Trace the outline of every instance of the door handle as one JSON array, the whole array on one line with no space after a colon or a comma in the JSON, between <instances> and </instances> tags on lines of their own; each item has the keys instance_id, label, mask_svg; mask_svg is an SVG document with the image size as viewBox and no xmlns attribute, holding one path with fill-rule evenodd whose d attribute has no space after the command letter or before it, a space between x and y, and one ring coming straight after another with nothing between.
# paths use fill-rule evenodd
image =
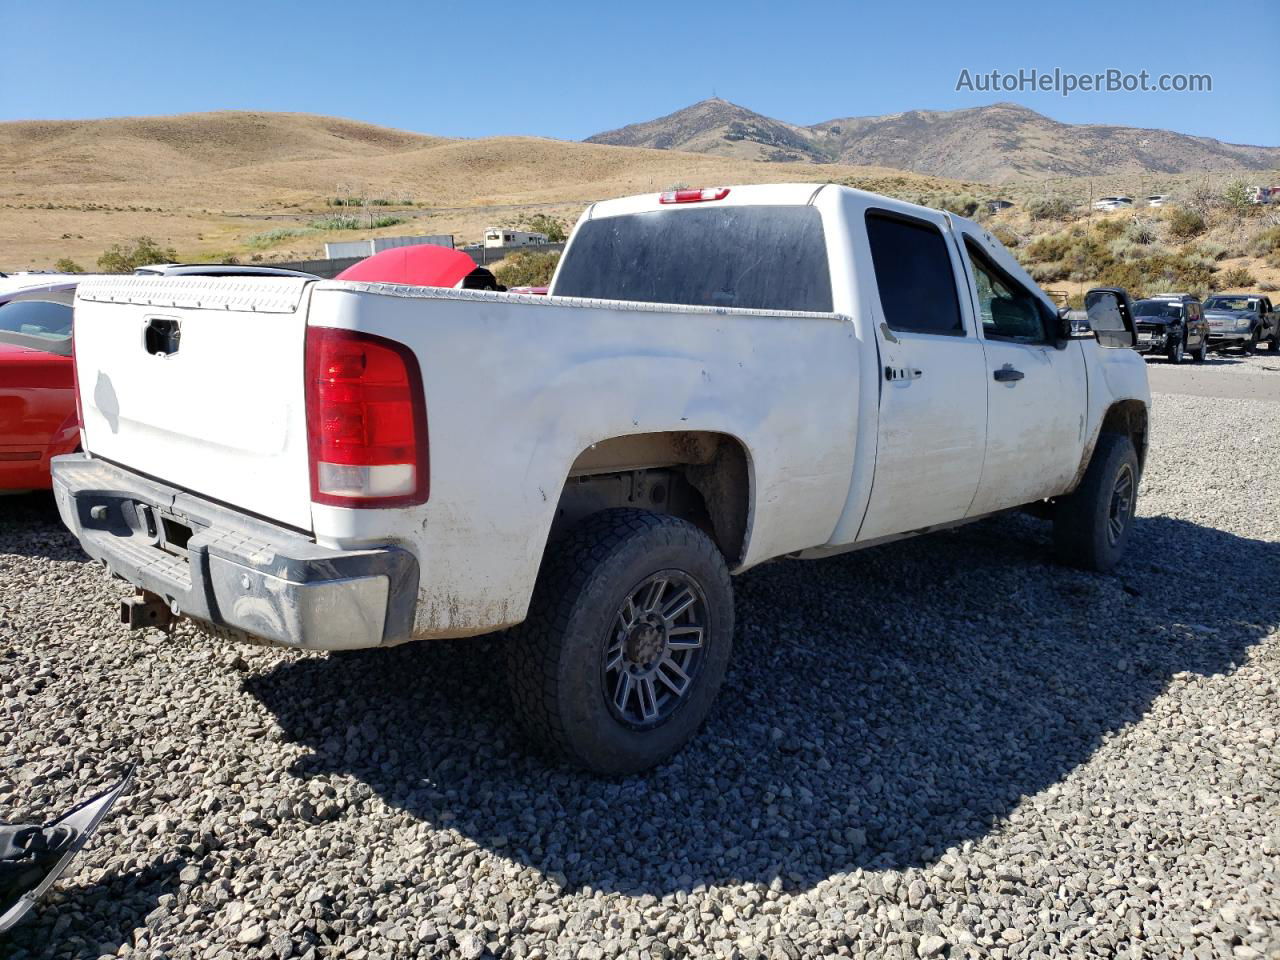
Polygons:
<instances>
[{"instance_id":1,"label":"door handle","mask_svg":"<svg viewBox=\"0 0 1280 960\"><path fill-rule=\"evenodd\" d=\"M1001 382L1015 382L1024 378L1025 374L1014 368L1009 364L1005 364L1004 366L994 371L993 376L996 381Z\"/></svg>"},{"instance_id":2,"label":"door handle","mask_svg":"<svg viewBox=\"0 0 1280 960\"><path fill-rule=\"evenodd\" d=\"M896 381L920 379L923 375L923 371L916 368L898 368L887 366L884 369L885 379L889 381Z\"/></svg>"}]
</instances>

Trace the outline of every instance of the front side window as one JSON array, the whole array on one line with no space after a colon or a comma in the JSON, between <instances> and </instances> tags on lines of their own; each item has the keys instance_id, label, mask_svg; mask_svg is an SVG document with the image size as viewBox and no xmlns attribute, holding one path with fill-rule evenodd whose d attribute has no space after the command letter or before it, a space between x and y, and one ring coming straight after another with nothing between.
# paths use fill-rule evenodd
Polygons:
<instances>
[{"instance_id":1,"label":"front side window","mask_svg":"<svg viewBox=\"0 0 1280 960\"><path fill-rule=\"evenodd\" d=\"M1039 298L1019 284L991 262L973 243L967 241L966 246L974 273L978 296L978 309L986 338L1031 343L1042 343L1047 340L1046 331L1047 308Z\"/></svg>"},{"instance_id":2,"label":"front side window","mask_svg":"<svg viewBox=\"0 0 1280 960\"><path fill-rule=\"evenodd\" d=\"M889 328L896 331L963 336L964 331L951 261L945 238L936 226L923 221L878 211L868 211L866 225L882 310Z\"/></svg>"},{"instance_id":3,"label":"front side window","mask_svg":"<svg viewBox=\"0 0 1280 960\"><path fill-rule=\"evenodd\" d=\"M30 299L11 301L0 306L0 342L18 345L66 356L70 355L73 311L71 305L55 301Z\"/></svg>"}]
</instances>

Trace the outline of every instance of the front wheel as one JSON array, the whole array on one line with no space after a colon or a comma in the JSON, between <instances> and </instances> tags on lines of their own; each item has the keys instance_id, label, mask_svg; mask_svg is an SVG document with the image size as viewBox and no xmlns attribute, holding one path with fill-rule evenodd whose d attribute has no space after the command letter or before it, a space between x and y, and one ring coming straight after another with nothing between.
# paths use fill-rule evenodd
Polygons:
<instances>
[{"instance_id":1,"label":"front wheel","mask_svg":"<svg viewBox=\"0 0 1280 960\"><path fill-rule=\"evenodd\" d=\"M525 623L507 642L507 674L516 713L535 745L590 771L610 776L638 773L664 761L688 743L706 719L722 681L731 652L734 614L731 583L723 555L705 533L682 519L629 509L608 510L588 518L548 550Z\"/></svg>"},{"instance_id":2,"label":"front wheel","mask_svg":"<svg viewBox=\"0 0 1280 960\"><path fill-rule=\"evenodd\" d=\"M1185 333L1180 335L1175 343L1167 348L1167 358L1169 362L1177 364L1182 362L1185 354L1186 337Z\"/></svg>"},{"instance_id":3,"label":"front wheel","mask_svg":"<svg viewBox=\"0 0 1280 960\"><path fill-rule=\"evenodd\" d=\"M1245 341L1242 349L1245 355L1251 355L1255 354L1260 341L1260 331L1256 328L1250 336L1249 340Z\"/></svg>"},{"instance_id":4,"label":"front wheel","mask_svg":"<svg viewBox=\"0 0 1280 960\"><path fill-rule=\"evenodd\" d=\"M1054 509L1053 529L1056 552L1063 562L1085 569L1105 573L1112 571L1124 553L1135 512L1140 475L1136 453L1129 437L1121 434L1102 433L1081 484L1073 493L1057 502Z\"/></svg>"}]
</instances>

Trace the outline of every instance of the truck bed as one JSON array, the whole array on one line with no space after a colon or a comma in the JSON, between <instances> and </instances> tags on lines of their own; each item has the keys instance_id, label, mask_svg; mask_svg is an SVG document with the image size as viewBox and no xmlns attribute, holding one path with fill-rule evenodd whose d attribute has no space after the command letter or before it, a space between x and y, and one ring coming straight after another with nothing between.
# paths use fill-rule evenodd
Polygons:
<instances>
[{"instance_id":1,"label":"truck bed","mask_svg":"<svg viewBox=\"0 0 1280 960\"><path fill-rule=\"evenodd\" d=\"M754 506L741 566L827 542L846 501L856 438L859 388L858 346L853 323L838 314L767 312L544 297L331 281L129 278L84 283L77 314L77 362L88 452L175 487L309 533L320 545L347 548L392 544L414 553L421 570L415 630L417 636L454 636L482 632L522 620L562 489L579 458L603 441L635 434L711 432L735 438L747 449ZM312 503L309 497L302 365L308 326L364 330L411 346L420 363L426 401L430 456L430 498L424 505L394 509L352 509ZM165 358L147 354L141 330L156 316L177 319L182 330L179 350Z\"/></svg>"}]
</instances>

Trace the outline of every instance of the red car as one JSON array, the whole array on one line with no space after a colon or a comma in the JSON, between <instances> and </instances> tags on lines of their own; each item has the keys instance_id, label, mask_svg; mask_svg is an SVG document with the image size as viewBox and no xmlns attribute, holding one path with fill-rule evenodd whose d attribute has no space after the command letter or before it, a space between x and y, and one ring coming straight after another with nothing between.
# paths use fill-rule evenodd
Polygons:
<instances>
[{"instance_id":1,"label":"red car","mask_svg":"<svg viewBox=\"0 0 1280 960\"><path fill-rule=\"evenodd\" d=\"M79 430L74 393L71 351L72 307L77 277L29 275L6 277L0 273L0 493L51 488L50 457L75 451L79 445Z\"/></svg>"}]
</instances>

